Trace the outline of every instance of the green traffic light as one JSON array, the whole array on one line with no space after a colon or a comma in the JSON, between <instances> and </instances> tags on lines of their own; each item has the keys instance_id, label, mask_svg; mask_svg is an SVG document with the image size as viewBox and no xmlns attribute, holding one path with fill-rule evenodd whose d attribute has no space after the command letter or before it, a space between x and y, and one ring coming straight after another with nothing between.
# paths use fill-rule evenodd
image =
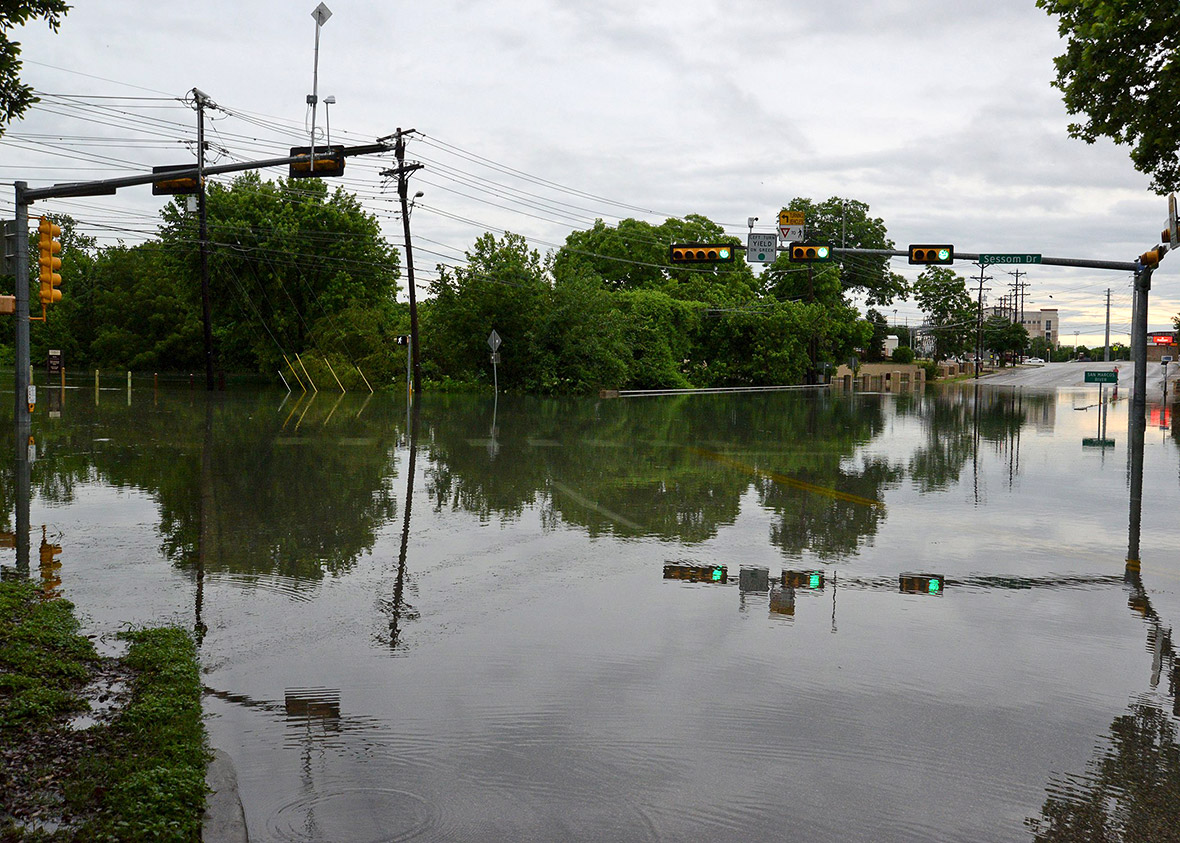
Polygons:
<instances>
[{"instance_id":1,"label":"green traffic light","mask_svg":"<svg viewBox=\"0 0 1180 843\"><path fill-rule=\"evenodd\" d=\"M723 260L728 259L730 255L729 249L719 249L719 258Z\"/></svg>"},{"instance_id":2,"label":"green traffic light","mask_svg":"<svg viewBox=\"0 0 1180 843\"><path fill-rule=\"evenodd\" d=\"M939 579L935 578L931 578L928 583L928 591L931 593L936 593L940 590L941 584Z\"/></svg>"},{"instance_id":3,"label":"green traffic light","mask_svg":"<svg viewBox=\"0 0 1180 843\"><path fill-rule=\"evenodd\" d=\"M720 581L722 576L722 568L714 568L712 571L712 581L716 582Z\"/></svg>"},{"instance_id":4,"label":"green traffic light","mask_svg":"<svg viewBox=\"0 0 1180 843\"><path fill-rule=\"evenodd\" d=\"M829 250L827 246L822 246L817 249L817 257L821 259L826 259L829 255Z\"/></svg>"},{"instance_id":5,"label":"green traffic light","mask_svg":"<svg viewBox=\"0 0 1180 843\"><path fill-rule=\"evenodd\" d=\"M814 572L810 574L809 583L810 588L815 589L819 588L820 584L820 576L818 572Z\"/></svg>"},{"instance_id":6,"label":"green traffic light","mask_svg":"<svg viewBox=\"0 0 1180 843\"><path fill-rule=\"evenodd\" d=\"M949 250L945 249L938 249L938 257L940 261L944 261L950 258L950 254Z\"/></svg>"}]
</instances>

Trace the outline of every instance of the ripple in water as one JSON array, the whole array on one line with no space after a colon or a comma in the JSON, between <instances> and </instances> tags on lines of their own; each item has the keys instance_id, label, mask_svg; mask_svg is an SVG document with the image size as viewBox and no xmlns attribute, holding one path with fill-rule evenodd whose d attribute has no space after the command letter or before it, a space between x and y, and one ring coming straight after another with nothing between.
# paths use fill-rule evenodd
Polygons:
<instances>
[{"instance_id":1,"label":"ripple in water","mask_svg":"<svg viewBox=\"0 0 1180 843\"><path fill-rule=\"evenodd\" d=\"M327 791L305 796L278 808L268 821L268 829L281 841L349 841L353 843L392 843L417 839L429 834L439 823L440 813L428 800L409 792L390 788L366 787L354 787Z\"/></svg>"}]
</instances>

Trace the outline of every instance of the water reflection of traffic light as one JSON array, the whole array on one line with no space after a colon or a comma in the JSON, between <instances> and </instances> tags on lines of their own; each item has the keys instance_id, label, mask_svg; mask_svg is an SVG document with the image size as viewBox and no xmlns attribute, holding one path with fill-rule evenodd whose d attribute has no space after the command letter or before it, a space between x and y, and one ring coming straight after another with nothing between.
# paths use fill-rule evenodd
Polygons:
<instances>
[{"instance_id":1,"label":"water reflection of traffic light","mask_svg":"<svg viewBox=\"0 0 1180 843\"><path fill-rule=\"evenodd\" d=\"M61 586L62 582L59 574L62 563L56 558L62 553L62 547L58 544L50 543L47 538L47 529L43 524L42 529L42 538L39 553L39 565L41 577L41 588L43 597L47 599L60 597L60 593L57 589Z\"/></svg>"},{"instance_id":2,"label":"water reflection of traffic light","mask_svg":"<svg viewBox=\"0 0 1180 843\"><path fill-rule=\"evenodd\" d=\"M663 571L663 579L672 579L690 582L697 582L723 584L728 583L727 566L705 566L673 563L665 565Z\"/></svg>"}]
</instances>

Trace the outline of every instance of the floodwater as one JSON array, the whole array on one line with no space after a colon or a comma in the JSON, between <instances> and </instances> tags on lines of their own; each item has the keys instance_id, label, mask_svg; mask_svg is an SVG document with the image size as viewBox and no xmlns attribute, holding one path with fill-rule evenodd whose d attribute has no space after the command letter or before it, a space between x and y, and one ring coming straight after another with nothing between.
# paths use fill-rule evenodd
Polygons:
<instances>
[{"instance_id":1,"label":"floodwater","mask_svg":"<svg viewBox=\"0 0 1180 843\"><path fill-rule=\"evenodd\" d=\"M920 395L785 393L570 400L425 395L412 415L399 397L202 391L40 388L31 479L31 566L20 571L13 549L0 550L6 576L28 574L74 602L91 630L110 638L127 624L180 623L199 634L210 739L235 762L251 841L288 841L997 841L1050 839L1052 816L1081 830L1107 826L1131 840L1171 839L1176 832L1178 678L1170 627L1180 616L1180 449L1169 409L1151 406L1144 455L1141 572L1129 567L1127 401L1110 404L1104 423L1097 388L1055 392L938 387ZM11 515L18 490L9 453L2 488Z\"/></svg>"}]
</instances>

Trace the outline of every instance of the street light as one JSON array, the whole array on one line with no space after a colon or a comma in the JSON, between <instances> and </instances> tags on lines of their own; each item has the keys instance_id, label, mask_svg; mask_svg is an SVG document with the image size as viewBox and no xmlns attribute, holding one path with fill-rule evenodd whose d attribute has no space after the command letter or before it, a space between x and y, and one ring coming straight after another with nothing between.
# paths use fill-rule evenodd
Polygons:
<instances>
[{"instance_id":1,"label":"street light","mask_svg":"<svg viewBox=\"0 0 1180 843\"><path fill-rule=\"evenodd\" d=\"M330 149L330 111L328 107L329 106L336 103L336 98L332 94L323 99L325 106L326 134L326 144ZM313 150L313 158L314 156L314 148Z\"/></svg>"}]
</instances>

